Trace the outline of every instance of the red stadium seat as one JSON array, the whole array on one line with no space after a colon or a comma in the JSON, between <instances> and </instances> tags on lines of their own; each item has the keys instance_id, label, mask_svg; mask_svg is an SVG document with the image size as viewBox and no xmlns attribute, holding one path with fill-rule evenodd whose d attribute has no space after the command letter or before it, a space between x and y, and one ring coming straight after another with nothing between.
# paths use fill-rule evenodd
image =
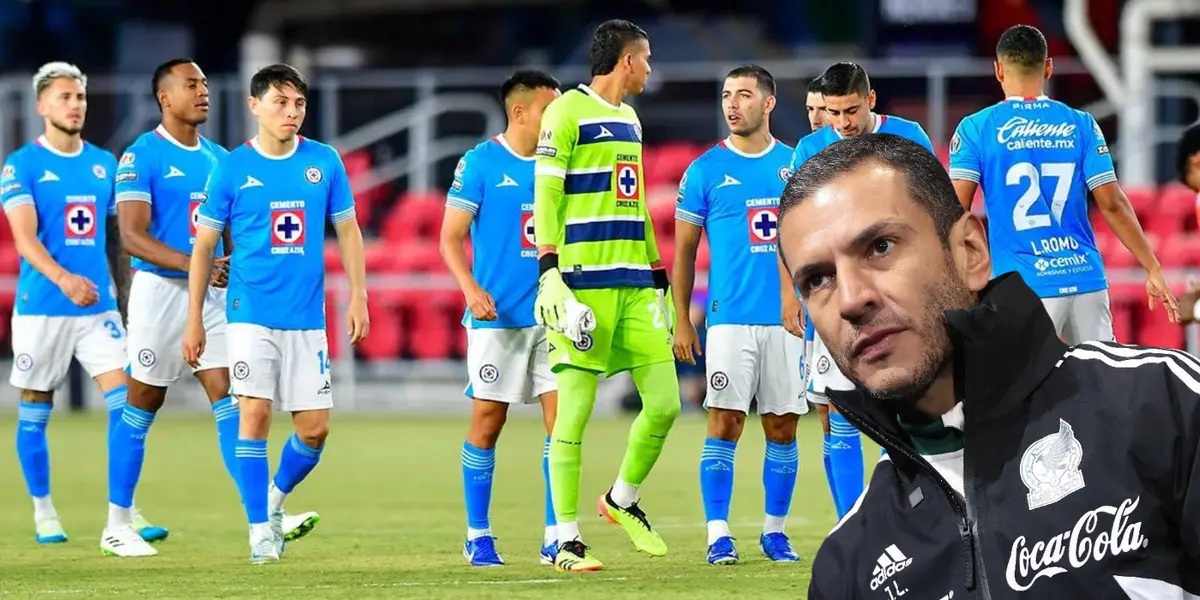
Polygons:
<instances>
[{"instance_id":1,"label":"red stadium seat","mask_svg":"<svg viewBox=\"0 0 1200 600\"><path fill-rule=\"evenodd\" d=\"M393 243L389 244L388 252L392 255L395 269L400 272L433 273L439 273L447 271L439 250L437 240L421 239L404 243Z\"/></svg>"},{"instance_id":2,"label":"red stadium seat","mask_svg":"<svg viewBox=\"0 0 1200 600\"><path fill-rule=\"evenodd\" d=\"M1124 295L1110 291L1110 309L1112 314L1114 335L1118 343L1133 343L1133 334L1134 330L1133 323L1135 307L1133 301L1117 301ZM1138 286L1127 286L1139 290Z\"/></svg>"},{"instance_id":3,"label":"red stadium seat","mask_svg":"<svg viewBox=\"0 0 1200 600\"><path fill-rule=\"evenodd\" d=\"M454 345L453 332L446 318L447 307L454 303L453 295L459 294L455 291L422 293L423 301L408 304L411 317L407 348L414 358L422 360L443 359L449 357L451 349Z\"/></svg>"},{"instance_id":4,"label":"red stadium seat","mask_svg":"<svg viewBox=\"0 0 1200 600\"><path fill-rule=\"evenodd\" d=\"M1178 219L1180 230L1192 231L1197 229L1197 221L1198 211L1197 194L1191 190L1179 184L1170 184L1160 188L1158 198L1159 212L1166 219Z\"/></svg>"},{"instance_id":5,"label":"red stadium seat","mask_svg":"<svg viewBox=\"0 0 1200 600\"><path fill-rule=\"evenodd\" d=\"M368 310L371 316L371 328L370 335L359 344L358 350L366 361L394 360L400 357L404 336L405 327L402 315L394 304L388 301L388 297L372 295L368 300Z\"/></svg>"},{"instance_id":6,"label":"red stadium seat","mask_svg":"<svg viewBox=\"0 0 1200 600\"><path fill-rule=\"evenodd\" d=\"M1164 267L1179 267L1200 266L1200 234L1191 233L1191 234L1178 233L1166 237L1156 253L1157 256Z\"/></svg>"},{"instance_id":7,"label":"red stadium seat","mask_svg":"<svg viewBox=\"0 0 1200 600\"><path fill-rule=\"evenodd\" d=\"M700 155L701 151L686 143L673 143L661 145L654 149L646 163L646 186L663 185L677 185L691 162Z\"/></svg>"},{"instance_id":8,"label":"red stadium seat","mask_svg":"<svg viewBox=\"0 0 1200 600\"><path fill-rule=\"evenodd\" d=\"M10 245L0 246L0 273L7 274L18 274L20 266L20 256L14 246Z\"/></svg>"},{"instance_id":9,"label":"red stadium seat","mask_svg":"<svg viewBox=\"0 0 1200 600\"><path fill-rule=\"evenodd\" d=\"M1137 188L1125 188L1125 191L1135 212L1140 219L1153 214L1159 209L1155 189Z\"/></svg>"},{"instance_id":10,"label":"red stadium seat","mask_svg":"<svg viewBox=\"0 0 1200 600\"><path fill-rule=\"evenodd\" d=\"M381 233L383 238L394 241L410 241L416 239L438 239L444 210L444 196L434 192L428 193L411 193L402 197L391 209L381 226Z\"/></svg>"},{"instance_id":11,"label":"red stadium seat","mask_svg":"<svg viewBox=\"0 0 1200 600\"><path fill-rule=\"evenodd\" d=\"M1138 325L1136 343L1140 345L1180 349L1184 348L1185 336L1185 330L1177 324L1169 322L1162 306L1158 305L1153 312L1149 309L1143 295L1143 301L1136 304L1135 321Z\"/></svg>"},{"instance_id":12,"label":"red stadium seat","mask_svg":"<svg viewBox=\"0 0 1200 600\"><path fill-rule=\"evenodd\" d=\"M336 300L337 296L334 292L327 291L325 299L326 319L326 327L327 337L329 344L330 359L336 359L340 358L340 351L339 346L335 342L342 333L344 326L342 319L338 317Z\"/></svg>"}]
</instances>

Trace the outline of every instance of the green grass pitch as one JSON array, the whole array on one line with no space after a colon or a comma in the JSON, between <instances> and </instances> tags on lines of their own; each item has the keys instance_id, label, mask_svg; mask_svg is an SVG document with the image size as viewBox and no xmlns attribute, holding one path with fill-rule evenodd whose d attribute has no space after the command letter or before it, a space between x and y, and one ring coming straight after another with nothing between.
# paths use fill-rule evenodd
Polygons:
<instances>
[{"instance_id":1,"label":"green grass pitch","mask_svg":"<svg viewBox=\"0 0 1200 600\"><path fill-rule=\"evenodd\" d=\"M763 511L761 472L764 441L755 419L749 420L739 449L731 521L743 563L717 568L705 563L706 539L698 480L698 461L705 433L702 415L684 414L673 430L662 457L642 491L642 505L671 548L667 558L652 559L636 553L622 531L597 517L594 502L616 476L630 420L597 420L590 424L585 444L580 520L583 536L607 567L599 573L561 574L537 562L542 532L543 484L540 464L543 434L536 419L511 419L499 442L491 523L507 567L488 569L468 568L461 554L465 526L459 458L466 418L335 414L323 462L287 501L289 511L318 510L323 520L312 535L289 546L281 564L258 566L249 565L246 524L236 490L220 463L212 419L166 411L156 423L148 440L147 459L136 501L151 521L171 529L170 539L159 545L160 555L145 559L102 558L97 544L107 512L104 418L56 413L49 426L53 498L71 541L62 545L40 547L33 541L32 510L10 439L0 469L0 598L469 598L707 598L756 597L759 593L804 598L812 556L835 520L821 461L821 439L818 420L811 414L800 421L801 468L788 529L804 561L798 565L767 563L757 546ZM280 445L290 431L285 415L277 415L271 448L273 469ZM0 416L0 429L6 436L15 430L15 416ZM879 449L864 443L867 463L874 463Z\"/></svg>"}]
</instances>

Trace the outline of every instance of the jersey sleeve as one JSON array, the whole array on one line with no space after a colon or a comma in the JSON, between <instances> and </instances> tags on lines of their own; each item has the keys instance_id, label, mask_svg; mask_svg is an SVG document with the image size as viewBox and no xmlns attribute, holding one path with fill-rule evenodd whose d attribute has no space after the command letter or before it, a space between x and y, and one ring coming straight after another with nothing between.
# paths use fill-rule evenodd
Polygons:
<instances>
[{"instance_id":1,"label":"jersey sleeve","mask_svg":"<svg viewBox=\"0 0 1200 600\"><path fill-rule=\"evenodd\" d=\"M695 160L685 172L679 184L675 219L701 227L705 225L708 212L708 203L707 192L700 166Z\"/></svg>"},{"instance_id":2,"label":"jersey sleeve","mask_svg":"<svg viewBox=\"0 0 1200 600\"><path fill-rule=\"evenodd\" d=\"M797 144L794 150L789 168L794 174L802 164L807 160L809 156L802 139Z\"/></svg>"},{"instance_id":3,"label":"jersey sleeve","mask_svg":"<svg viewBox=\"0 0 1200 600\"><path fill-rule=\"evenodd\" d=\"M107 173L112 173L114 177L114 186L108 197L107 215L116 217L117 213L117 204L115 190L115 176L118 169L118 160L110 153L104 150L103 154L105 159Z\"/></svg>"},{"instance_id":4,"label":"jersey sleeve","mask_svg":"<svg viewBox=\"0 0 1200 600\"><path fill-rule=\"evenodd\" d=\"M536 151L534 213L536 245L541 246L548 245L559 246L565 235L565 210L564 193L567 170L578 136L576 120L571 113L569 102L563 96L550 103L543 114L539 141Z\"/></svg>"},{"instance_id":5,"label":"jersey sleeve","mask_svg":"<svg viewBox=\"0 0 1200 600\"><path fill-rule=\"evenodd\" d=\"M958 126L952 137L949 148L949 174L952 180L962 180L969 181L979 184L981 179L981 164L977 141L973 133L973 129L969 120L964 119Z\"/></svg>"},{"instance_id":6,"label":"jersey sleeve","mask_svg":"<svg viewBox=\"0 0 1200 600\"><path fill-rule=\"evenodd\" d=\"M932 154L936 156L937 154L933 146L930 138L924 129L918 124L914 123L913 126L912 135L911 139L924 147Z\"/></svg>"},{"instance_id":7,"label":"jersey sleeve","mask_svg":"<svg viewBox=\"0 0 1200 600\"><path fill-rule=\"evenodd\" d=\"M1084 176L1088 190L1093 190L1105 184L1116 182L1117 179L1108 146L1102 131L1092 115L1088 113L1080 112L1081 118L1081 138L1084 154L1082 162Z\"/></svg>"},{"instance_id":8,"label":"jersey sleeve","mask_svg":"<svg viewBox=\"0 0 1200 600\"><path fill-rule=\"evenodd\" d=\"M13 153L0 169L0 199L6 212L18 206L34 204L34 198L32 194L32 179L28 170L23 165L19 154Z\"/></svg>"},{"instance_id":9,"label":"jersey sleeve","mask_svg":"<svg viewBox=\"0 0 1200 600\"><path fill-rule=\"evenodd\" d=\"M151 193L151 179L153 171L150 167L153 158L146 152L147 147L139 142L134 142L122 155L119 161L115 181L115 199L117 203L129 201L152 202Z\"/></svg>"},{"instance_id":10,"label":"jersey sleeve","mask_svg":"<svg viewBox=\"0 0 1200 600\"><path fill-rule=\"evenodd\" d=\"M205 199L197 211L197 226L201 226L218 231L223 231L231 211L233 199L233 193L228 181L228 175L227 160L222 160L210 173L205 190Z\"/></svg>"},{"instance_id":11,"label":"jersey sleeve","mask_svg":"<svg viewBox=\"0 0 1200 600\"><path fill-rule=\"evenodd\" d=\"M447 206L473 214L477 213L484 199L483 179L480 174L482 168L480 164L481 158L475 151L469 151L461 158L456 167L454 180L447 194L446 201Z\"/></svg>"},{"instance_id":12,"label":"jersey sleeve","mask_svg":"<svg viewBox=\"0 0 1200 600\"><path fill-rule=\"evenodd\" d=\"M330 149L330 168L329 196L327 204L330 222L337 224L355 218L356 212L353 193L345 167L340 155L337 151Z\"/></svg>"}]
</instances>

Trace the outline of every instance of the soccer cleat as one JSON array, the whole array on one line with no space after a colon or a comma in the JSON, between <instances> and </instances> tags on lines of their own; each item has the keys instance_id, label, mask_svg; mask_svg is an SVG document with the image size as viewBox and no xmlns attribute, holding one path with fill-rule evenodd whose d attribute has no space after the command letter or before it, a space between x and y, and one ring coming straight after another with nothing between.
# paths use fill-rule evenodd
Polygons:
<instances>
[{"instance_id":1,"label":"soccer cleat","mask_svg":"<svg viewBox=\"0 0 1200 600\"><path fill-rule=\"evenodd\" d=\"M504 562L496 550L495 542L495 538L489 535L485 535L465 542L463 550L463 556L471 566L486 567L503 566Z\"/></svg>"},{"instance_id":2,"label":"soccer cleat","mask_svg":"<svg viewBox=\"0 0 1200 600\"><path fill-rule=\"evenodd\" d=\"M729 565L736 564L740 558L734 544L734 538L730 536L724 536L719 538L713 543L709 545L707 559L709 564L714 565Z\"/></svg>"},{"instance_id":3,"label":"soccer cleat","mask_svg":"<svg viewBox=\"0 0 1200 600\"><path fill-rule=\"evenodd\" d=\"M57 516L36 521L36 541L40 544L54 544L67 542L68 538Z\"/></svg>"},{"instance_id":4,"label":"soccer cleat","mask_svg":"<svg viewBox=\"0 0 1200 600\"><path fill-rule=\"evenodd\" d=\"M556 540L543 546L540 552L540 565L554 565L558 552L558 544Z\"/></svg>"},{"instance_id":5,"label":"soccer cleat","mask_svg":"<svg viewBox=\"0 0 1200 600\"><path fill-rule=\"evenodd\" d=\"M285 545L285 537L283 531L282 523L284 518L284 513L281 511L274 511L269 517L269 526L276 545L277 553L280 557L284 553Z\"/></svg>"},{"instance_id":6,"label":"soccer cleat","mask_svg":"<svg viewBox=\"0 0 1200 600\"><path fill-rule=\"evenodd\" d=\"M131 526L126 525L107 528L103 531L100 546L102 554L106 556L129 557L145 557L158 555L158 551L152 546Z\"/></svg>"},{"instance_id":7,"label":"soccer cleat","mask_svg":"<svg viewBox=\"0 0 1200 600\"><path fill-rule=\"evenodd\" d=\"M150 524L137 507L131 507L131 520L132 528L147 542L156 542L165 540L169 536L169 531L165 528Z\"/></svg>"},{"instance_id":8,"label":"soccer cleat","mask_svg":"<svg viewBox=\"0 0 1200 600\"><path fill-rule=\"evenodd\" d=\"M251 550L250 559L253 564L262 564L270 562L276 562L280 560L279 548L281 544L269 524L251 525L250 532L250 542Z\"/></svg>"},{"instance_id":9,"label":"soccer cleat","mask_svg":"<svg viewBox=\"0 0 1200 600\"><path fill-rule=\"evenodd\" d=\"M310 533L320 521L321 517L318 513L310 511L296 515L283 514L281 526L283 533L283 539L289 542L297 540L306 536Z\"/></svg>"},{"instance_id":10,"label":"soccer cleat","mask_svg":"<svg viewBox=\"0 0 1200 600\"><path fill-rule=\"evenodd\" d=\"M774 533L764 534L760 537L760 546L765 556L770 560L776 562L798 562L801 560L799 555L793 550L789 538L783 532L772 532Z\"/></svg>"},{"instance_id":11,"label":"soccer cleat","mask_svg":"<svg viewBox=\"0 0 1200 600\"><path fill-rule=\"evenodd\" d=\"M598 510L601 516L614 524L620 525L629 536L637 550L653 557L661 557L666 555L668 551L667 545L658 533L654 531L645 514L635 502L627 508L621 508L612 502L610 494L606 493L598 499Z\"/></svg>"},{"instance_id":12,"label":"soccer cleat","mask_svg":"<svg viewBox=\"0 0 1200 600\"><path fill-rule=\"evenodd\" d=\"M558 548L554 564L557 571L568 572L586 572L603 570L603 564L596 558L588 553L589 547L576 539L560 544Z\"/></svg>"}]
</instances>

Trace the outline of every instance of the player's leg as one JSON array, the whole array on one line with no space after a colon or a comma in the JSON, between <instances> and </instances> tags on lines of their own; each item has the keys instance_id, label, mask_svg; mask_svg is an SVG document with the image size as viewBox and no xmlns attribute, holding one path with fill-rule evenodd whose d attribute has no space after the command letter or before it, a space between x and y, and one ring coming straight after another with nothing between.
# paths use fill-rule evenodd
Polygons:
<instances>
[{"instance_id":1,"label":"player's leg","mask_svg":"<svg viewBox=\"0 0 1200 600\"><path fill-rule=\"evenodd\" d=\"M625 530L638 550L651 556L664 556L667 552L666 543L653 528L638 502L638 490L659 458L667 437L682 406L670 334L666 322L667 316L660 313L655 289L622 289L622 310L614 333L608 374L629 370L642 401L642 408L632 425L620 472L610 491L599 499L598 506L602 515Z\"/></svg>"},{"instance_id":2,"label":"player's leg","mask_svg":"<svg viewBox=\"0 0 1200 600\"><path fill-rule=\"evenodd\" d=\"M230 381L227 330L225 290L209 287L205 301L204 324L207 339L205 351L194 374L204 389L210 404L216 428L219 450L227 472L236 484L238 470L235 450L238 438L239 418L238 405L230 394Z\"/></svg>"},{"instance_id":3,"label":"player's leg","mask_svg":"<svg viewBox=\"0 0 1200 600\"><path fill-rule=\"evenodd\" d=\"M827 483L835 509L838 505L837 494L837 489L834 478L831 457L831 433L829 416L830 406L827 398L821 393L816 392L813 387L814 365L816 360L815 351L815 342L816 336L812 321L806 315L806 325L804 341L804 357L801 367L802 381L805 391L806 399L816 407L821 423L823 434L823 444L822 449L823 465L827 479Z\"/></svg>"},{"instance_id":4,"label":"player's leg","mask_svg":"<svg viewBox=\"0 0 1200 600\"><path fill-rule=\"evenodd\" d=\"M799 456L796 433L799 416L808 412L802 380L795 375L802 361L803 341L792 336L781 326L755 327L761 366L760 375L756 392L766 443L762 475L765 503L765 515L760 547L770 560L778 562L795 562L800 560L785 532L785 523L790 510L799 467Z\"/></svg>"},{"instance_id":5,"label":"player's leg","mask_svg":"<svg viewBox=\"0 0 1200 600\"><path fill-rule=\"evenodd\" d=\"M28 490L33 503L37 542L42 544L66 542L67 538L51 498L49 453L46 430L53 410L53 392L65 379L70 364L73 341L68 318L13 314L12 320L12 345L14 360L9 382L21 392L15 436L17 455Z\"/></svg>"},{"instance_id":6,"label":"player's leg","mask_svg":"<svg viewBox=\"0 0 1200 600\"><path fill-rule=\"evenodd\" d=\"M1100 290L1074 296L1067 325L1063 332L1063 338L1066 343L1073 346L1089 341L1114 342L1113 320L1110 308L1108 290Z\"/></svg>"},{"instance_id":7,"label":"player's leg","mask_svg":"<svg viewBox=\"0 0 1200 600\"><path fill-rule=\"evenodd\" d=\"M865 474L861 435L856 428L852 425L829 404L830 433L829 456L834 488L835 507L839 519L847 512L863 491ZM814 344L814 361L811 365L812 373L811 388L814 394L824 394L827 389L850 389L852 385L839 370L822 341L816 336Z\"/></svg>"},{"instance_id":8,"label":"player's leg","mask_svg":"<svg viewBox=\"0 0 1200 600\"><path fill-rule=\"evenodd\" d=\"M531 350L529 357L528 371L530 375L528 379L529 391L540 405L546 434L543 445L542 466L544 481L544 535L539 557L541 564L553 565L557 554L558 542L557 519L554 507L550 477L549 458L552 432L556 421L558 401L557 383L549 365L547 336L544 327L530 328Z\"/></svg>"},{"instance_id":9,"label":"player's leg","mask_svg":"<svg viewBox=\"0 0 1200 600\"><path fill-rule=\"evenodd\" d=\"M1042 298L1042 302L1053 323L1057 334L1063 338L1067 326L1073 304L1073 300L1074 296L1061 296L1050 298Z\"/></svg>"},{"instance_id":10,"label":"player's leg","mask_svg":"<svg viewBox=\"0 0 1200 600\"><path fill-rule=\"evenodd\" d=\"M749 325L715 325L708 330L705 352L707 385L704 406L707 411L707 433L700 459L699 470L700 486L708 532L708 563L716 565L735 564L739 559L728 520L734 483L735 453L758 380L758 354Z\"/></svg>"},{"instance_id":11,"label":"player's leg","mask_svg":"<svg viewBox=\"0 0 1200 600\"><path fill-rule=\"evenodd\" d=\"M279 332L258 325L235 323L227 326L227 347L231 368L231 392L237 400L239 412L239 429L235 452L238 465L237 478L239 491L250 529L251 562L259 563L279 560L279 542L272 530L268 512L268 491L270 484L267 444L272 415L272 401L279 397L277 390L280 382L281 352Z\"/></svg>"}]
</instances>

